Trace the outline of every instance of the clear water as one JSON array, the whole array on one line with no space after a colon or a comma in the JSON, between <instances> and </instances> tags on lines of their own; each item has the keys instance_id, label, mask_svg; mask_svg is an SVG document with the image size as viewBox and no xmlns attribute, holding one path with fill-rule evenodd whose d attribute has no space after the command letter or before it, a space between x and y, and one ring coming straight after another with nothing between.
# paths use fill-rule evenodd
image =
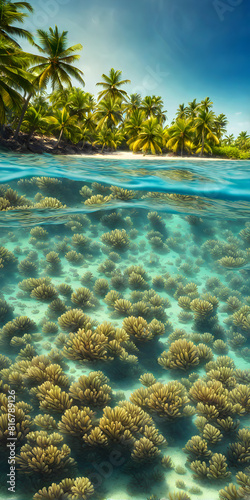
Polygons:
<instances>
[{"instance_id":1,"label":"clear water","mask_svg":"<svg viewBox=\"0 0 250 500\"><path fill-rule=\"evenodd\" d=\"M250 225L248 219L250 208L250 161L133 160L11 155L1 154L0 187L0 267L1 284L0 307L0 394L1 498L26 500L83 498L125 500L131 497L140 500L237 498L233 485L245 499L249 491L250 432L249 427L250 399L250 372L248 367L250 356ZM8 482L11 433L6 421L8 391L15 391L15 487L11 492ZM95 491L88 484L73 482L78 477L89 478ZM61 483L65 478L72 478L71 482Z\"/></svg>"}]
</instances>

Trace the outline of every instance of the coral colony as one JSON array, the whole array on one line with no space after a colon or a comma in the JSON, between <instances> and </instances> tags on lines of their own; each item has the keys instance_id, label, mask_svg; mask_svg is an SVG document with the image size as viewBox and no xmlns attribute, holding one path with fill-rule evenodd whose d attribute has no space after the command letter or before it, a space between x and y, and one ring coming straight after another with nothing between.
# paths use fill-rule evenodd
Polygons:
<instances>
[{"instance_id":1,"label":"coral colony","mask_svg":"<svg viewBox=\"0 0 250 500\"><path fill-rule=\"evenodd\" d=\"M137 208L126 208L126 202L151 200L154 207L165 199L174 207L190 208L200 203L198 197L127 190L116 186L44 177L30 177L0 187L0 208L7 215L20 212L21 225L31 213L44 215L44 224L38 218L24 231L21 226L1 229L0 265L1 286L0 305L0 437L2 474L9 474L10 492L16 491L17 499L38 500L103 500L114 497L118 483L121 496L148 500L187 500L206 497L207 488L214 488L209 499L236 500L250 495L250 433L248 416L250 412L250 370L246 368L250 358L250 278L243 268L250 260L250 223L215 221L192 215L178 215ZM84 207L85 213L63 212L74 205ZM45 223L50 213L57 224ZM14 437L15 455L11 447L10 434ZM123 208L113 208L118 199ZM12 416L11 425L7 418L10 412Z\"/></svg>"}]
</instances>

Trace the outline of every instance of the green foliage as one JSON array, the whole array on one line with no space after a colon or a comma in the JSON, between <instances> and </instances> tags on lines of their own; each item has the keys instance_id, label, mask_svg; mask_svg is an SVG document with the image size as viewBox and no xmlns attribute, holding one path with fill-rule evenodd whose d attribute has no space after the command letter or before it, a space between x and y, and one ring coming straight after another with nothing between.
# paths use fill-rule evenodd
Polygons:
<instances>
[{"instance_id":1,"label":"green foliage","mask_svg":"<svg viewBox=\"0 0 250 500\"><path fill-rule=\"evenodd\" d=\"M250 149L245 151L240 150L238 147L234 146L215 146L211 149L214 155L223 157L227 158L238 159L250 159Z\"/></svg>"}]
</instances>

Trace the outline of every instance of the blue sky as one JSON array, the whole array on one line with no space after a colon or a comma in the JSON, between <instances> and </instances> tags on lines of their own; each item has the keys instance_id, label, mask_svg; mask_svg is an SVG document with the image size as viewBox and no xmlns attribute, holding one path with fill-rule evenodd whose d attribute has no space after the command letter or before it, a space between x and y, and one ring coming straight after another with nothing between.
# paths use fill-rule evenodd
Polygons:
<instances>
[{"instance_id":1,"label":"blue sky","mask_svg":"<svg viewBox=\"0 0 250 500\"><path fill-rule=\"evenodd\" d=\"M122 70L124 78L129 78L132 82L125 87L128 93L138 92L144 95L161 95L167 110L168 124L172 120L179 104L183 102L187 103L195 98L199 100L209 96L214 103L214 111L218 114L223 111L229 119L228 132L236 135L242 130L247 130L250 134L250 59L249 55L250 39L250 9L249 0L125 0L32 0L35 12L26 22L27 27L35 33L37 28L46 29L57 24L60 30L68 30L68 39L70 44L81 43L83 48L78 66L84 71L85 90L96 94L101 88L95 87L95 83L102 80L101 75L108 72L111 67Z\"/></svg>"}]
</instances>

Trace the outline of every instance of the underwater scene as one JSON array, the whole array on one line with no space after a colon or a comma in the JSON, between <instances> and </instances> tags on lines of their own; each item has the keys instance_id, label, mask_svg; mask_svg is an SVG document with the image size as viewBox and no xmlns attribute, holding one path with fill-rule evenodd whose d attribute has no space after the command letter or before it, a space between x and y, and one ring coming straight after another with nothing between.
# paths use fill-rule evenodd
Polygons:
<instances>
[{"instance_id":1,"label":"underwater scene","mask_svg":"<svg viewBox=\"0 0 250 500\"><path fill-rule=\"evenodd\" d=\"M250 161L117 159L7 154L1 154L0 176L0 499L23 500L232 500L250 499Z\"/></svg>"}]
</instances>

